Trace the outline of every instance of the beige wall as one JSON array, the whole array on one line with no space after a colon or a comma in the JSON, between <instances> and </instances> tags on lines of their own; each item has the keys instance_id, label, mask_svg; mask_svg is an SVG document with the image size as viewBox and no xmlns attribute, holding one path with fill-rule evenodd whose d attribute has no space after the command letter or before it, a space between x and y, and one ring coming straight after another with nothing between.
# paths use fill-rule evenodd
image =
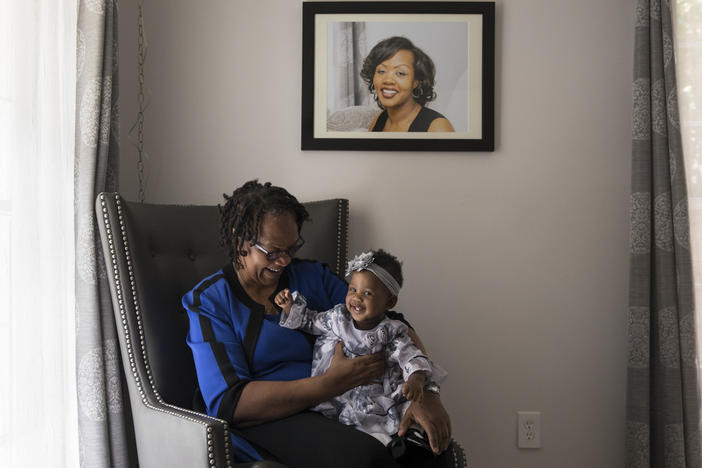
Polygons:
<instances>
[{"instance_id":1,"label":"beige wall","mask_svg":"<svg viewBox=\"0 0 702 468\"><path fill-rule=\"evenodd\" d=\"M497 2L496 79L497 151L488 153L300 152L301 2L289 0L152 0L144 2L149 50L146 81L152 97L146 117L148 202L212 203L244 181L256 177L286 187L304 201L342 196L351 199L351 251L384 246L404 259L406 281L399 307L418 329L433 358L451 372L442 397L452 416L455 436L465 444L475 467L621 467L624 460L628 219L630 139L630 85L633 39L632 3L603 0L518 0ZM136 2L120 2L121 39L122 193L128 198L136 198L136 155L128 132L136 116ZM542 450L528 451L516 449L516 411L542 410Z\"/></svg>"}]
</instances>

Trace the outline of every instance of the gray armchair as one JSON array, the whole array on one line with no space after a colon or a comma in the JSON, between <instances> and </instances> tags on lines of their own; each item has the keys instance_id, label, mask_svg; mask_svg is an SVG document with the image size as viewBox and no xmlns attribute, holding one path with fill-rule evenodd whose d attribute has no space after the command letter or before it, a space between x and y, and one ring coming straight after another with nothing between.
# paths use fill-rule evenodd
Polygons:
<instances>
[{"instance_id":1,"label":"gray armchair","mask_svg":"<svg viewBox=\"0 0 702 468\"><path fill-rule=\"evenodd\" d=\"M118 331L121 353L133 418L140 467L282 467L278 463L271 461L234 465L227 422L193 410L193 393L196 386L196 376L191 353L185 342L188 320L179 299L200 280L222 267L227 260L226 252L218 246L219 232L219 214L217 206L185 206L142 204L123 200L117 193L101 193L96 202L96 210ZM326 263L339 274L344 268L347 256L348 201L343 199L305 203L312 220L303 227L303 235L307 242L298 255L304 258L312 258Z\"/></svg>"}]
</instances>

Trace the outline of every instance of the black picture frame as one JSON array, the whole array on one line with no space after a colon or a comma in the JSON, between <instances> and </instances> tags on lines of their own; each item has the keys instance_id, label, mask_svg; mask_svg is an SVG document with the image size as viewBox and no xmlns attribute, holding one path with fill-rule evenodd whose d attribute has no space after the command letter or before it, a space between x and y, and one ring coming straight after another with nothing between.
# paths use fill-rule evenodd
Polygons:
<instances>
[{"instance_id":1,"label":"black picture frame","mask_svg":"<svg viewBox=\"0 0 702 468\"><path fill-rule=\"evenodd\" d=\"M392 2L384 1L378 2L365 1L361 2L303 2L303 25L301 150L421 151L494 151L494 78L495 6L493 2L418 2L410 1ZM447 50L465 50L467 54L463 82L467 82L465 90L456 85L459 92L467 96L465 115L466 124L454 134L428 132L410 133L343 131L330 131L328 119L332 114L327 105L327 76L327 30L331 23L375 23L377 30L384 20L415 27L425 24L431 27L440 27L445 21L457 22L459 28L465 20L466 42L465 47L459 41L442 45ZM460 99L450 101L451 108L459 108L463 105ZM442 64L436 63L437 73ZM435 26L431 22L441 22Z\"/></svg>"}]
</instances>

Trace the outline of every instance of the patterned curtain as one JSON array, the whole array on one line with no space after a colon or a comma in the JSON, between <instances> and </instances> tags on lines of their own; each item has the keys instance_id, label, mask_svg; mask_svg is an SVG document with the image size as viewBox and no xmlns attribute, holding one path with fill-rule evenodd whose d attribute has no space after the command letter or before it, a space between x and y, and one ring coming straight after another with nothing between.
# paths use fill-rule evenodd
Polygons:
<instances>
[{"instance_id":1,"label":"patterned curtain","mask_svg":"<svg viewBox=\"0 0 702 468\"><path fill-rule=\"evenodd\" d=\"M635 47L634 56L630 284L626 467L675 467L698 468L702 465L700 453L700 410L693 289L686 187L678 111L670 0L637 0L635 14Z\"/></svg>"},{"instance_id":2,"label":"patterned curtain","mask_svg":"<svg viewBox=\"0 0 702 468\"><path fill-rule=\"evenodd\" d=\"M122 383L121 363L109 289L99 243L94 207L97 194L102 191L116 191L119 153L119 137L117 7L116 0L81 0L78 13L77 46L77 77L75 161L74 165L76 252L76 343L79 440L81 467L121 467L136 466L136 453L126 389Z\"/></svg>"},{"instance_id":3,"label":"patterned curtain","mask_svg":"<svg viewBox=\"0 0 702 468\"><path fill-rule=\"evenodd\" d=\"M331 113L337 110L348 107L368 104L370 95L365 84L359 75L364 60L368 52L365 28L365 22L331 22L328 27L330 49L328 53L328 112Z\"/></svg>"}]
</instances>

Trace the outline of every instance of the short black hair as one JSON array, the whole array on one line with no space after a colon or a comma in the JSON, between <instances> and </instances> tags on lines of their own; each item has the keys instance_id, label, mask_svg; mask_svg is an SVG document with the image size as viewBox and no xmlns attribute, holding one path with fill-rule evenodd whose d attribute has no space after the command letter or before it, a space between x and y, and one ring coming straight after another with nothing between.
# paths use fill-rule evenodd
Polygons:
<instances>
[{"instance_id":1,"label":"short black hair","mask_svg":"<svg viewBox=\"0 0 702 468\"><path fill-rule=\"evenodd\" d=\"M387 271L397 282L400 287L403 285L402 262L396 257L383 249L373 250L373 262Z\"/></svg>"},{"instance_id":2,"label":"short black hair","mask_svg":"<svg viewBox=\"0 0 702 468\"><path fill-rule=\"evenodd\" d=\"M262 184L255 179L247 182L233 192L231 196L223 194L225 201L224 206L218 204L221 219L220 234L220 243L227 251L231 261L239 268L243 266L240 259L245 241L257 242L260 232L261 222L266 214L279 215L288 213L294 217L300 233L304 221L309 220L309 214L303 205L285 189L281 187L274 186L269 182Z\"/></svg>"},{"instance_id":3,"label":"short black hair","mask_svg":"<svg viewBox=\"0 0 702 468\"><path fill-rule=\"evenodd\" d=\"M373 95L376 102L381 109L383 108L374 90L373 79L376 69L379 64L395 55L399 50L407 50L413 53L414 59L413 65L415 78L419 83L412 93L413 97L418 104L423 106L427 103L436 99L436 93L434 89L435 81L435 65L430 57L407 38L399 36L393 36L377 43L368 54L363 63L360 75L368 86L369 92Z\"/></svg>"}]
</instances>

